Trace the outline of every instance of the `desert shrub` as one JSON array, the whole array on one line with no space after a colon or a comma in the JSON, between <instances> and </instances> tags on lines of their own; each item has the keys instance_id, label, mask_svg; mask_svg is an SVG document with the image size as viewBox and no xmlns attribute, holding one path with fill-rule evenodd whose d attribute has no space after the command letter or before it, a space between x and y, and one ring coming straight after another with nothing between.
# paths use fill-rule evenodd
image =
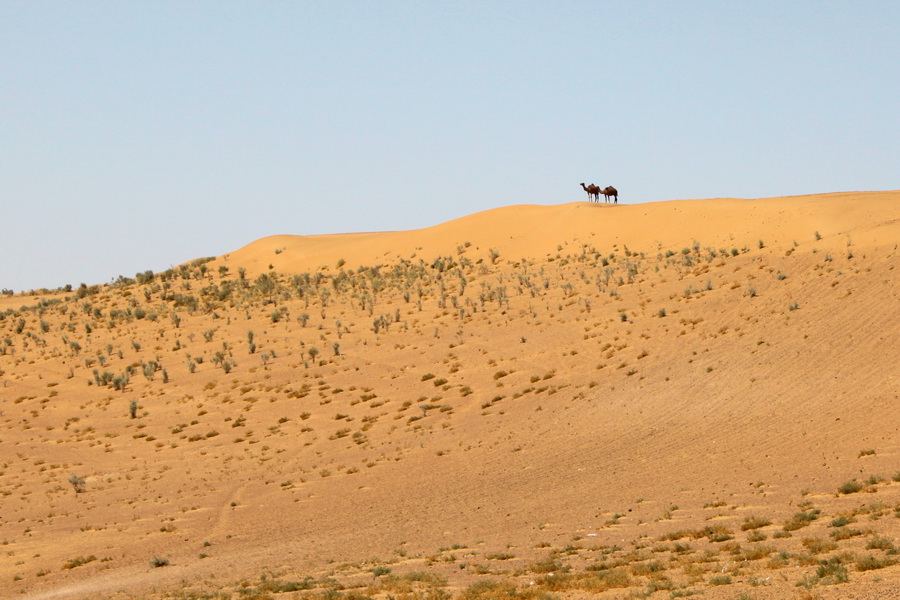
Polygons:
<instances>
[{"instance_id":1,"label":"desert shrub","mask_svg":"<svg viewBox=\"0 0 900 600\"><path fill-rule=\"evenodd\" d=\"M875 549L889 551L894 549L894 545L892 541L884 536L876 536L870 539L866 547L868 549Z\"/></svg>"},{"instance_id":2,"label":"desert shrub","mask_svg":"<svg viewBox=\"0 0 900 600\"><path fill-rule=\"evenodd\" d=\"M770 525L771 521L767 519L761 517L751 516L747 516L741 526L741 530L745 531L757 529Z\"/></svg>"},{"instance_id":3,"label":"desert shrub","mask_svg":"<svg viewBox=\"0 0 900 600\"><path fill-rule=\"evenodd\" d=\"M840 516L831 521L829 525L830 527L834 527L836 528L845 526L856 522L856 519L852 517Z\"/></svg>"},{"instance_id":4,"label":"desert shrub","mask_svg":"<svg viewBox=\"0 0 900 600\"><path fill-rule=\"evenodd\" d=\"M666 567L658 561L653 560L645 563L640 563L632 565L631 570L633 575L638 576L647 576L651 574L665 570Z\"/></svg>"},{"instance_id":5,"label":"desert shrub","mask_svg":"<svg viewBox=\"0 0 900 600\"><path fill-rule=\"evenodd\" d=\"M601 592L608 589L619 588L626 588L632 586L634 582L626 569L621 567L600 570L595 576L584 581L580 587L592 591Z\"/></svg>"},{"instance_id":6,"label":"desert shrub","mask_svg":"<svg viewBox=\"0 0 900 600\"><path fill-rule=\"evenodd\" d=\"M551 556L539 561L537 561L529 565L530 570L535 573L548 573L563 572L567 570L558 559Z\"/></svg>"},{"instance_id":7,"label":"desert shrub","mask_svg":"<svg viewBox=\"0 0 900 600\"><path fill-rule=\"evenodd\" d=\"M838 488L838 493L846 495L856 493L865 488L864 484L854 479L846 482Z\"/></svg>"},{"instance_id":8,"label":"desert shrub","mask_svg":"<svg viewBox=\"0 0 900 600\"><path fill-rule=\"evenodd\" d=\"M150 566L153 568L157 568L166 566L170 565L169 559L162 557L156 556L150 560Z\"/></svg>"},{"instance_id":9,"label":"desert shrub","mask_svg":"<svg viewBox=\"0 0 900 600\"><path fill-rule=\"evenodd\" d=\"M746 560L760 560L767 557L775 551L771 546L765 545L756 545L743 550L743 555Z\"/></svg>"},{"instance_id":10,"label":"desert shrub","mask_svg":"<svg viewBox=\"0 0 900 600\"><path fill-rule=\"evenodd\" d=\"M863 535L863 532L859 530L846 527L839 527L830 533L830 536L836 541L842 541L854 537L858 536Z\"/></svg>"},{"instance_id":11,"label":"desert shrub","mask_svg":"<svg viewBox=\"0 0 900 600\"><path fill-rule=\"evenodd\" d=\"M747 535L747 542L758 542L767 539L767 535L763 532L759 530L751 530Z\"/></svg>"},{"instance_id":12,"label":"desert shrub","mask_svg":"<svg viewBox=\"0 0 900 600\"><path fill-rule=\"evenodd\" d=\"M515 600L548 599L549 595L544 592L532 589L524 590L517 588L512 582L489 580L484 580L472 584L465 589L460 597L463 600Z\"/></svg>"},{"instance_id":13,"label":"desert shrub","mask_svg":"<svg viewBox=\"0 0 900 600\"><path fill-rule=\"evenodd\" d=\"M817 538L804 538L802 542L803 546L807 548L812 554L819 554L831 551L837 549L837 545L834 541Z\"/></svg>"},{"instance_id":14,"label":"desert shrub","mask_svg":"<svg viewBox=\"0 0 900 600\"><path fill-rule=\"evenodd\" d=\"M97 558L94 554L86 557L82 556L68 560L63 566L64 569L72 569L77 567L91 562L97 560Z\"/></svg>"},{"instance_id":15,"label":"desert shrub","mask_svg":"<svg viewBox=\"0 0 900 600\"><path fill-rule=\"evenodd\" d=\"M859 571L864 571L881 569L895 564L898 562L896 558L888 557L879 557L871 555L867 555L856 562L856 569Z\"/></svg>"},{"instance_id":16,"label":"desert shrub","mask_svg":"<svg viewBox=\"0 0 900 600\"><path fill-rule=\"evenodd\" d=\"M813 521L819 518L821 511L818 509L813 509L808 511L797 513L788 521L783 526L783 530L788 532L797 530L807 526Z\"/></svg>"},{"instance_id":17,"label":"desert shrub","mask_svg":"<svg viewBox=\"0 0 900 600\"><path fill-rule=\"evenodd\" d=\"M693 539L698 539L705 537L711 542L722 542L730 540L734 537L730 529L723 525L719 524L719 525L708 526L701 529L690 531L689 534Z\"/></svg>"},{"instance_id":18,"label":"desert shrub","mask_svg":"<svg viewBox=\"0 0 900 600\"><path fill-rule=\"evenodd\" d=\"M72 474L68 481L73 487L76 493L82 493L86 491L86 482L84 478L79 476L75 474Z\"/></svg>"},{"instance_id":19,"label":"desert shrub","mask_svg":"<svg viewBox=\"0 0 900 600\"><path fill-rule=\"evenodd\" d=\"M814 584L831 585L846 583L849 579L847 568L841 562L840 557L833 557L825 561L821 561L817 568L814 576L815 578Z\"/></svg>"}]
</instances>

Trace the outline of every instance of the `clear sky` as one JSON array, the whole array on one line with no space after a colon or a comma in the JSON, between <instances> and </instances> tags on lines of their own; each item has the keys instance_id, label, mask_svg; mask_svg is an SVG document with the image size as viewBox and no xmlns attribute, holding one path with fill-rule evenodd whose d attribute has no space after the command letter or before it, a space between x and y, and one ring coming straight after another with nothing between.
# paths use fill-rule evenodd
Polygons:
<instances>
[{"instance_id":1,"label":"clear sky","mask_svg":"<svg viewBox=\"0 0 900 600\"><path fill-rule=\"evenodd\" d=\"M750 198L825 192L900 189L900 2L505 1L295 1L273 2L0 0L0 287L17 290L96 283L231 251L267 235L417 229L498 206L585 201L579 182L617 186L621 204L722 196Z\"/></svg>"}]
</instances>

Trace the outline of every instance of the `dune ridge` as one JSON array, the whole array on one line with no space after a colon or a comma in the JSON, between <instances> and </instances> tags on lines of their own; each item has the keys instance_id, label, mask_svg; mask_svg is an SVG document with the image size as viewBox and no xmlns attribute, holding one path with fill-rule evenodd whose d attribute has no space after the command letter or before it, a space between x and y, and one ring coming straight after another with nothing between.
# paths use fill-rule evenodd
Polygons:
<instances>
[{"instance_id":1,"label":"dune ridge","mask_svg":"<svg viewBox=\"0 0 900 600\"><path fill-rule=\"evenodd\" d=\"M459 245L468 242L482 249L495 248L507 259L540 258L555 251L560 241L579 241L605 247L614 244L629 244L646 250L690 244L702 237L705 244L725 244L735 239L766 238L772 243L782 243L809 236L813 230L824 236L866 236L859 242L886 243L896 231L897 206L900 201L900 191L864 193L838 193L752 200L731 198L656 202L638 205L613 205L580 202L554 206L518 205L488 210L420 230L301 236L279 235L263 238L224 256L224 261L232 261L255 274L265 271L270 264L282 272L304 271L334 264L343 258L348 268L411 257L422 247L420 254L443 255L455 253ZM894 227L880 235L870 228Z\"/></svg>"},{"instance_id":2,"label":"dune ridge","mask_svg":"<svg viewBox=\"0 0 900 600\"><path fill-rule=\"evenodd\" d=\"M859 192L754 200L718 199L615 206L583 203L498 208L417 231L263 238L229 254L117 283L49 294L0 298L0 544L0 596L36 600L56 598L621 598L625 597L880 598L900 594L900 337L898 269L900 192Z\"/></svg>"}]
</instances>

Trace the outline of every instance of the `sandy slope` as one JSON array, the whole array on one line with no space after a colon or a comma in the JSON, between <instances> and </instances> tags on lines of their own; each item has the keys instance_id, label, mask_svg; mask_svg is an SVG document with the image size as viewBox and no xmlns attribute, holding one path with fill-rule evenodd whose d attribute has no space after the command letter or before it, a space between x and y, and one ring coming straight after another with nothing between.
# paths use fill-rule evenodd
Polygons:
<instances>
[{"instance_id":1,"label":"sandy slope","mask_svg":"<svg viewBox=\"0 0 900 600\"><path fill-rule=\"evenodd\" d=\"M888 597L900 589L900 566L890 564L900 543L900 415L898 243L900 239L900 192L882 192L746 200L720 199L619 206L586 203L499 208L419 231L303 237L273 236L167 279L112 288L13 314L0 321L0 436L1 596L31 598L159 597L176 588L234 593L240 580L317 578L332 574L345 585L376 585L371 568L433 572L447 578L446 593L456 595L478 580L499 579L569 597L621 597L659 586L658 598L693 589L708 598L797 598L811 586L812 597ZM601 591L599 584L553 584L539 566L552 558L576 574L605 573L599 563L630 573L632 586ZM833 586L814 577L822 559L843 560L850 581ZM832 540L833 520L843 515L860 532L825 549L805 540ZM98 383L94 370L117 375L134 368L123 392ZM818 510L820 517L785 538L783 526L793 515ZM729 540L673 536L716 525L729 529ZM765 517L762 541L740 527L747 516ZM0 311L29 304L29 297L3 298ZM85 478L86 492L76 494L67 479L74 473ZM883 560L883 569L857 570L866 556ZM862 490L840 495L838 488L855 478ZM165 569L148 566L154 556L171 561ZM263 272L277 283L269 290L256 278ZM379 588L368 595L406 593Z\"/></svg>"},{"instance_id":2,"label":"sandy slope","mask_svg":"<svg viewBox=\"0 0 900 600\"><path fill-rule=\"evenodd\" d=\"M346 268L384 263L418 254L420 258L455 254L458 246L468 242L485 252L495 248L505 260L536 259L556 252L560 243L588 243L600 248L626 244L644 250L654 250L660 245L666 248L682 247L700 239L704 245L720 246L737 240L756 244L760 238L774 245L786 245L796 240L808 239L815 232L833 239L842 237L858 243L888 243L896 230L900 197L898 191L860 194L846 193L752 200L726 199L672 201L628 206L581 202L555 206L520 205L494 209L421 230L393 232L309 236L278 235L261 239L225 256L224 263L243 266L252 274L263 272L272 264L279 272L305 271L323 266L334 267L338 260L346 260Z\"/></svg>"}]
</instances>

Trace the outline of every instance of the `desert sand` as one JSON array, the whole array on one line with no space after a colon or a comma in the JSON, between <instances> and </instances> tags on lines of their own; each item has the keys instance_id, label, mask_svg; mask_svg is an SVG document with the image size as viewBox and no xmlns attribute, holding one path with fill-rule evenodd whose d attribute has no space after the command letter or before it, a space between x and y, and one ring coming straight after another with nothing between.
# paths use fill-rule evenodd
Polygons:
<instances>
[{"instance_id":1,"label":"desert sand","mask_svg":"<svg viewBox=\"0 0 900 600\"><path fill-rule=\"evenodd\" d=\"M97 598L467 598L900 598L900 192L860 192L759 199L680 200L630 206L589 203L503 207L416 231L263 238L233 252L106 285L0 297L0 597L33 600Z\"/></svg>"}]
</instances>

